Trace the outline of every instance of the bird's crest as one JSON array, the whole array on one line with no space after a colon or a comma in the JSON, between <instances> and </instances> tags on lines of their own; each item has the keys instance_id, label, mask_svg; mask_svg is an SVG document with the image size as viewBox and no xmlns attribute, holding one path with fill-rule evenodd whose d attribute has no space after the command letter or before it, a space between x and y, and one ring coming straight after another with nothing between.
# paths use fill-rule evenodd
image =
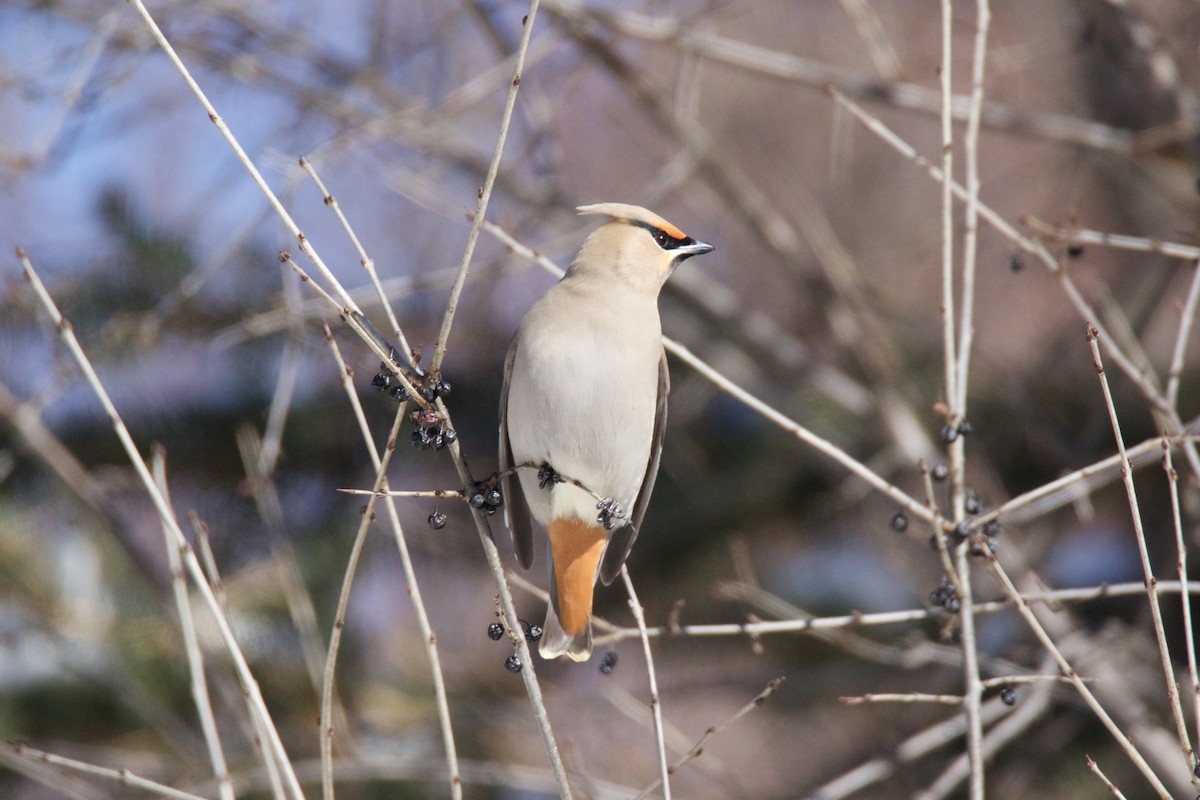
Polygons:
<instances>
[{"instance_id":1,"label":"bird's crest","mask_svg":"<svg viewBox=\"0 0 1200 800\"><path fill-rule=\"evenodd\" d=\"M629 204L619 203L600 203L577 207L577 212L582 215L602 215L618 220L623 220L636 224L648 225L663 231L672 238L681 240L687 238L681 230L655 213L641 207Z\"/></svg>"}]
</instances>

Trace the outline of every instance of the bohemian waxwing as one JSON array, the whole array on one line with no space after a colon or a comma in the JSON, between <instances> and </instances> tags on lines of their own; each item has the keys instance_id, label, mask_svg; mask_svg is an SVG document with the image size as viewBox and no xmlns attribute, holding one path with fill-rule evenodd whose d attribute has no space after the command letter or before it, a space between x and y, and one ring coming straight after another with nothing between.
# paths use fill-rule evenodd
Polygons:
<instances>
[{"instance_id":1,"label":"bohemian waxwing","mask_svg":"<svg viewBox=\"0 0 1200 800\"><path fill-rule=\"evenodd\" d=\"M529 569L534 560L532 517L547 528L550 548L550 601L540 646L541 656L588 660L592 651L591 620L594 587L598 575L607 585L618 575L641 525L659 466L669 384L657 302L660 289L675 267L688 257L713 251L712 245L692 239L666 220L643 208L618 202L579 207L578 212L611 218L589 236L563 278L532 306L519 326L507 352L501 401L499 447L505 514L520 564Z\"/></svg>"}]
</instances>

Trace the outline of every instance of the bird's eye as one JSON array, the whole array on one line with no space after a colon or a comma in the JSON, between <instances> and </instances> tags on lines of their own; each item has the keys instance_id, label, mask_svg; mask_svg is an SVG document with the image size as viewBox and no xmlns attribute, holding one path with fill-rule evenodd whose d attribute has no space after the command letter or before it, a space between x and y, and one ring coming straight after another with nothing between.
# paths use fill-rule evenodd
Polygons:
<instances>
[{"instance_id":1,"label":"bird's eye","mask_svg":"<svg viewBox=\"0 0 1200 800\"><path fill-rule=\"evenodd\" d=\"M666 248L671 239L663 230L654 230L653 233L656 243L661 247Z\"/></svg>"}]
</instances>

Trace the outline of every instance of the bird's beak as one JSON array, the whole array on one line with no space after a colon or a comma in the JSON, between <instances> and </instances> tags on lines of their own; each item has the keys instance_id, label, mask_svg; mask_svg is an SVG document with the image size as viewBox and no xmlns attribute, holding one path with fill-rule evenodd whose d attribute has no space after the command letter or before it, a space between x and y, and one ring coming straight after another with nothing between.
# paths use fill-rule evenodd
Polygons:
<instances>
[{"instance_id":1,"label":"bird's beak","mask_svg":"<svg viewBox=\"0 0 1200 800\"><path fill-rule=\"evenodd\" d=\"M713 245L700 241L696 241L689 244L682 245L673 251L676 256L676 261L680 261L686 258L696 255L704 254L716 250Z\"/></svg>"}]
</instances>

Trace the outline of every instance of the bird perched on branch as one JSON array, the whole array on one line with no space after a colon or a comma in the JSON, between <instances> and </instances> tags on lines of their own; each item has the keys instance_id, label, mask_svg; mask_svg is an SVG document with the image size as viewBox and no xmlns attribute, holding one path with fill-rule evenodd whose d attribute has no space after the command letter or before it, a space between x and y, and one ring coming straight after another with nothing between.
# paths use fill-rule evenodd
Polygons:
<instances>
[{"instance_id":1,"label":"bird perched on branch","mask_svg":"<svg viewBox=\"0 0 1200 800\"><path fill-rule=\"evenodd\" d=\"M588 660L592 650L591 617L596 577L608 584L619 574L641 524L658 470L666 416L669 381L657 304L659 291L676 266L689 257L713 251L713 246L686 236L680 229L645 208L615 202L578 207L579 213L609 217L609 221L591 234L564 276L525 315L507 351L501 400L499 445L505 513L520 564L529 569L534 560L533 518L547 528L551 566L550 602L540 645L541 656Z\"/></svg>"}]
</instances>

